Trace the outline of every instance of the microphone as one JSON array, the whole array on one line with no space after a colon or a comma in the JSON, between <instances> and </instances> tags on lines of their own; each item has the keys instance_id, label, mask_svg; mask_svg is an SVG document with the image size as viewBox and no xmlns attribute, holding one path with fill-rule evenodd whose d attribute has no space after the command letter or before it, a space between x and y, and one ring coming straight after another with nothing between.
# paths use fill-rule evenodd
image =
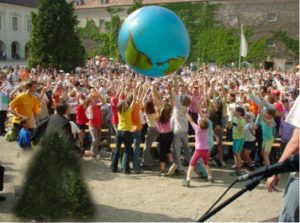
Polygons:
<instances>
[{"instance_id":1,"label":"microphone","mask_svg":"<svg viewBox=\"0 0 300 223\"><path fill-rule=\"evenodd\" d=\"M287 172L298 172L299 170L299 154L295 154L288 159L282 162L277 163L272 165L263 167L258 169L258 170L243 175L238 177L238 181L244 181L252 179L256 177L261 177L261 179L267 178L273 175L282 173Z\"/></svg>"}]
</instances>

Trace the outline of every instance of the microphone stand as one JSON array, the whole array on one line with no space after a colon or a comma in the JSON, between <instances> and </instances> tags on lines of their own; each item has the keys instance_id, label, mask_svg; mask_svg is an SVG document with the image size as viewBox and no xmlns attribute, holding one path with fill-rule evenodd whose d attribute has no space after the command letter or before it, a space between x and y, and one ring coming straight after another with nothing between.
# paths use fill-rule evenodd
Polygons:
<instances>
[{"instance_id":1,"label":"microphone stand","mask_svg":"<svg viewBox=\"0 0 300 223\"><path fill-rule=\"evenodd\" d=\"M260 181L263 177L261 176L259 177L253 178L252 180L247 182L245 186L239 191L231 197L226 200L218 206L216 207L206 214L205 214L200 218L196 221L199 222L203 222L205 221L218 212L228 205L243 194L248 191L252 191L255 187L259 185Z\"/></svg>"}]
</instances>

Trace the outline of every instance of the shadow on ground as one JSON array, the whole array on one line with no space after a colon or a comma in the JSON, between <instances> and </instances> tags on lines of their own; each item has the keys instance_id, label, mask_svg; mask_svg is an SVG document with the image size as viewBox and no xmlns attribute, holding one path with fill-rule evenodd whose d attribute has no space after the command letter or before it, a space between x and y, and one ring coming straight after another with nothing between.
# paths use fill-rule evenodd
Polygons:
<instances>
[{"instance_id":1,"label":"shadow on ground","mask_svg":"<svg viewBox=\"0 0 300 223\"><path fill-rule=\"evenodd\" d=\"M169 216L161 214L149 213L142 212L134 210L126 209L119 209L117 208L104 205L96 205L96 207L97 213L95 218L94 221L117 222L150 222L148 221L155 222L190 222L194 220L187 218L173 218Z\"/></svg>"}]
</instances>

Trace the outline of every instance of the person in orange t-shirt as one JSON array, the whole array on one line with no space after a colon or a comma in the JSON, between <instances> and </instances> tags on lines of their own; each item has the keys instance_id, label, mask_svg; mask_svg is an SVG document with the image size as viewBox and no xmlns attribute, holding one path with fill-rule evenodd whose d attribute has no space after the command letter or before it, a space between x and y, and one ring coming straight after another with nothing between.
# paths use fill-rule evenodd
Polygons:
<instances>
[{"instance_id":1,"label":"person in orange t-shirt","mask_svg":"<svg viewBox=\"0 0 300 223\"><path fill-rule=\"evenodd\" d=\"M133 152L133 169L136 173L140 173L141 171L141 167L139 159L140 148L142 128L143 127L141 121L141 107L138 102L133 105L133 107L131 115L132 123L132 127L133 145L134 143Z\"/></svg>"},{"instance_id":2,"label":"person in orange t-shirt","mask_svg":"<svg viewBox=\"0 0 300 223\"><path fill-rule=\"evenodd\" d=\"M249 111L253 113L253 115L254 113L256 117L258 115L258 111L259 107L252 101L254 100L249 100L249 105L250 103L249 107Z\"/></svg>"}]
</instances>

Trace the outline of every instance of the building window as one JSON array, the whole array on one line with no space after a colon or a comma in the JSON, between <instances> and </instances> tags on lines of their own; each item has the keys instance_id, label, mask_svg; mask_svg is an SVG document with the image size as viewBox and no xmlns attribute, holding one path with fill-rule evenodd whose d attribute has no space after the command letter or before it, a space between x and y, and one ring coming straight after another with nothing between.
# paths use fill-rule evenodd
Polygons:
<instances>
[{"instance_id":1,"label":"building window","mask_svg":"<svg viewBox=\"0 0 300 223\"><path fill-rule=\"evenodd\" d=\"M237 15L229 15L229 19L227 20L231 23L235 23L238 22L238 18Z\"/></svg>"},{"instance_id":2,"label":"building window","mask_svg":"<svg viewBox=\"0 0 300 223\"><path fill-rule=\"evenodd\" d=\"M105 20L103 19L99 19L99 29L102 29L104 24L105 24Z\"/></svg>"},{"instance_id":3,"label":"building window","mask_svg":"<svg viewBox=\"0 0 300 223\"><path fill-rule=\"evenodd\" d=\"M268 39L267 42L267 47L271 48L274 47L275 47L275 40L271 39Z\"/></svg>"},{"instance_id":4,"label":"building window","mask_svg":"<svg viewBox=\"0 0 300 223\"><path fill-rule=\"evenodd\" d=\"M294 68L294 63L292 62L286 62L285 65L285 70L290 70Z\"/></svg>"},{"instance_id":5,"label":"building window","mask_svg":"<svg viewBox=\"0 0 300 223\"><path fill-rule=\"evenodd\" d=\"M17 31L18 29L18 18L16 17L12 17L12 23L13 21L12 28L13 26L13 31Z\"/></svg>"},{"instance_id":6,"label":"building window","mask_svg":"<svg viewBox=\"0 0 300 223\"><path fill-rule=\"evenodd\" d=\"M76 4L77 6L80 5L84 5L84 0L76 0Z\"/></svg>"},{"instance_id":7,"label":"building window","mask_svg":"<svg viewBox=\"0 0 300 223\"><path fill-rule=\"evenodd\" d=\"M101 4L108 4L109 2L109 0L100 0L101 2Z\"/></svg>"},{"instance_id":8,"label":"building window","mask_svg":"<svg viewBox=\"0 0 300 223\"><path fill-rule=\"evenodd\" d=\"M269 22L273 22L277 21L277 14L273 13L269 13L271 14L268 14L268 20Z\"/></svg>"},{"instance_id":9,"label":"building window","mask_svg":"<svg viewBox=\"0 0 300 223\"><path fill-rule=\"evenodd\" d=\"M27 19L27 32L31 32L32 30L32 23L31 19Z\"/></svg>"}]
</instances>

